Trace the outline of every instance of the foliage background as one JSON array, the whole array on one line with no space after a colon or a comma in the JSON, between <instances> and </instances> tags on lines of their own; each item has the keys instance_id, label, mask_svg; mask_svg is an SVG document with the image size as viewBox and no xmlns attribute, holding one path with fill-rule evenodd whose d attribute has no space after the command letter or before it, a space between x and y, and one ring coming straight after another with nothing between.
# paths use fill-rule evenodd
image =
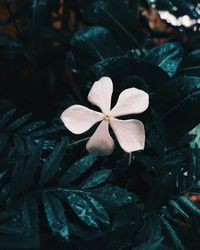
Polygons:
<instances>
[{"instance_id":1,"label":"foliage background","mask_svg":"<svg viewBox=\"0 0 200 250\"><path fill-rule=\"evenodd\" d=\"M167 249L198 249L200 244L200 209L199 205L200 183L199 122L200 92L199 6L196 0L159 0L155 1L137 0L51 0L0 0L0 114L0 223L0 249L107 249L111 250L126 249L146 250ZM94 81L105 75L111 77L114 83L114 102L121 91L129 87L134 86L147 91L150 96L150 109L139 117L145 124L147 137L145 151L127 155L118 146L110 157L98 157L94 154L88 154L85 149L85 144L92 131L80 136L73 135L66 130L58 117L64 109L75 103L87 105L87 94ZM174 26L158 16L160 10L169 12L178 18L186 15L197 22L190 27Z\"/></svg>"}]
</instances>

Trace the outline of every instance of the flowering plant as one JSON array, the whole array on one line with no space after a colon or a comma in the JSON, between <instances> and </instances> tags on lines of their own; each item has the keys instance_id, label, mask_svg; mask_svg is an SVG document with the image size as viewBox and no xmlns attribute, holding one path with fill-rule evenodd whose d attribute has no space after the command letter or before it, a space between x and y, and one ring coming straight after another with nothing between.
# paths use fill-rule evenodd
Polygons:
<instances>
[{"instance_id":1,"label":"flowering plant","mask_svg":"<svg viewBox=\"0 0 200 250\"><path fill-rule=\"evenodd\" d=\"M62 113L61 118L66 127L73 133L78 134L84 133L96 123L101 122L95 132L87 143L86 147L89 152L95 151L102 155L110 155L114 149L114 142L109 132L109 125L110 125L115 134L120 145L123 150L128 153L142 149L144 149L145 141L145 132L143 124L141 121L135 119L123 120L115 118L131 114L138 114L143 112L148 108L149 102L149 97L147 93L136 88L130 88L125 90L121 93L115 106L111 110L111 99L113 91L113 85L112 80L108 77L102 77L100 80L95 82L88 95L88 101L97 106L101 109L102 113L92 110L80 105L74 105L68 108Z\"/></svg>"}]
</instances>

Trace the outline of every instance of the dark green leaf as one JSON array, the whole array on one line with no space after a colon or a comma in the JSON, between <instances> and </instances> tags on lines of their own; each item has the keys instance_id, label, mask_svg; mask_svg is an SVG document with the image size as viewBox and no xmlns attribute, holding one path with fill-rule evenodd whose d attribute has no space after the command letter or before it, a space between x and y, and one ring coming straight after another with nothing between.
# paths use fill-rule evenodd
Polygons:
<instances>
[{"instance_id":1,"label":"dark green leaf","mask_svg":"<svg viewBox=\"0 0 200 250\"><path fill-rule=\"evenodd\" d=\"M88 5L84 4L83 8L84 10L84 14L93 24L97 25L102 26L111 30L114 36L116 41L123 47L132 49L134 47L141 47L140 43L143 38L143 34L140 28L140 24L137 18L137 12L133 12L124 1L120 0L117 1L113 0L105 1L107 0L96 0Z\"/></svg>"},{"instance_id":2,"label":"dark green leaf","mask_svg":"<svg viewBox=\"0 0 200 250\"><path fill-rule=\"evenodd\" d=\"M180 250L185 250L185 249L175 230L173 228L171 224L166 220L162 217L161 218L161 219L165 228L165 229L169 235L169 236L172 240L174 244L175 248L175 249Z\"/></svg>"},{"instance_id":3,"label":"dark green leaf","mask_svg":"<svg viewBox=\"0 0 200 250\"><path fill-rule=\"evenodd\" d=\"M42 150L43 142L37 143L37 144L33 142L29 141L26 143L29 143L29 149L31 153L27 160L24 168L23 179L23 192L26 193L33 184L33 179L34 181L35 174L39 165L40 157L42 153Z\"/></svg>"},{"instance_id":4,"label":"dark green leaf","mask_svg":"<svg viewBox=\"0 0 200 250\"><path fill-rule=\"evenodd\" d=\"M144 225L139 233L136 237L137 241L141 243L136 249L138 250L157 249L160 245L163 240L163 237L161 231L161 224L160 219L156 213L148 213L150 214L146 214L144 218Z\"/></svg>"},{"instance_id":5,"label":"dark green leaf","mask_svg":"<svg viewBox=\"0 0 200 250\"><path fill-rule=\"evenodd\" d=\"M177 212L178 212L187 219L189 218L189 216L180 206L176 201L170 200L169 203L171 206L175 208Z\"/></svg>"},{"instance_id":6,"label":"dark green leaf","mask_svg":"<svg viewBox=\"0 0 200 250\"><path fill-rule=\"evenodd\" d=\"M14 109L11 110L5 114L0 118L0 129L4 128L11 120L12 119L14 114L16 110Z\"/></svg>"},{"instance_id":7,"label":"dark green leaf","mask_svg":"<svg viewBox=\"0 0 200 250\"><path fill-rule=\"evenodd\" d=\"M91 204L91 203L88 202L88 200L84 199L83 196L77 194L73 192L70 193L66 193L66 197L69 203L69 204L77 216L84 222L89 226L94 228L99 229L99 225L98 220L96 213L96 212Z\"/></svg>"},{"instance_id":8,"label":"dark green leaf","mask_svg":"<svg viewBox=\"0 0 200 250\"><path fill-rule=\"evenodd\" d=\"M9 212L8 215L4 215L6 219L3 221L1 221L0 230L1 234L0 239L0 249L17 249L38 248L40 247L39 243L40 239L39 236L39 222L37 205L35 200L31 197L27 197L22 203L17 203L21 206L15 206L14 209Z\"/></svg>"},{"instance_id":9,"label":"dark green leaf","mask_svg":"<svg viewBox=\"0 0 200 250\"><path fill-rule=\"evenodd\" d=\"M184 60L181 65L178 71L179 71L179 74L183 75L200 76L200 49L199 49L192 51Z\"/></svg>"},{"instance_id":10,"label":"dark green leaf","mask_svg":"<svg viewBox=\"0 0 200 250\"><path fill-rule=\"evenodd\" d=\"M74 34L71 40L71 46L79 67L84 68L88 68L94 64L112 56L119 55L120 51L110 33L106 28L100 27L96 26L98 27L88 27Z\"/></svg>"},{"instance_id":11,"label":"dark green leaf","mask_svg":"<svg viewBox=\"0 0 200 250\"><path fill-rule=\"evenodd\" d=\"M121 207L128 204L135 204L138 200L137 196L132 193L127 191L128 190L115 186L108 185L102 188L99 188L95 190L95 196L103 200L107 201L110 205L115 207L116 208Z\"/></svg>"},{"instance_id":12,"label":"dark green leaf","mask_svg":"<svg viewBox=\"0 0 200 250\"><path fill-rule=\"evenodd\" d=\"M19 131L18 129L18 134L29 134L37 130L42 127L46 124L44 121L38 121L34 122L25 126L23 126Z\"/></svg>"},{"instance_id":13,"label":"dark green leaf","mask_svg":"<svg viewBox=\"0 0 200 250\"><path fill-rule=\"evenodd\" d=\"M16 162L15 167L12 174L12 177L10 185L10 199L12 203L16 202L21 194L22 194L23 186L23 171L25 163L25 159L22 157L20 157Z\"/></svg>"},{"instance_id":14,"label":"dark green leaf","mask_svg":"<svg viewBox=\"0 0 200 250\"><path fill-rule=\"evenodd\" d=\"M162 249L161 247L161 243L162 243L164 239L162 236L159 240L152 242L153 241L146 242L136 247L135 250L151 250Z\"/></svg>"},{"instance_id":15,"label":"dark green leaf","mask_svg":"<svg viewBox=\"0 0 200 250\"><path fill-rule=\"evenodd\" d=\"M43 166L40 177L39 184L42 186L52 179L58 170L60 166L62 160L64 156L65 151L68 143L68 139L64 139L59 143L57 145L50 156L47 158Z\"/></svg>"},{"instance_id":16,"label":"dark green leaf","mask_svg":"<svg viewBox=\"0 0 200 250\"><path fill-rule=\"evenodd\" d=\"M112 170L108 169L103 169L105 170L101 170L96 172L92 175L86 179L86 180L81 186L82 189L86 189L93 188L106 181L110 176L112 172Z\"/></svg>"},{"instance_id":17,"label":"dark green leaf","mask_svg":"<svg viewBox=\"0 0 200 250\"><path fill-rule=\"evenodd\" d=\"M3 151L7 144L9 139L9 136L6 134L1 134L0 137L0 152Z\"/></svg>"},{"instance_id":18,"label":"dark green leaf","mask_svg":"<svg viewBox=\"0 0 200 250\"><path fill-rule=\"evenodd\" d=\"M24 157L25 156L30 152L27 152L27 140L24 138L18 135L15 135L14 138L15 149L18 153L19 155Z\"/></svg>"},{"instance_id":19,"label":"dark green leaf","mask_svg":"<svg viewBox=\"0 0 200 250\"><path fill-rule=\"evenodd\" d=\"M109 226L110 222L110 219L108 215L108 214L103 206L95 199L90 195L88 195L85 197L89 200L93 207L96 213L96 218L97 216L98 220L104 224L108 224Z\"/></svg>"},{"instance_id":20,"label":"dark green leaf","mask_svg":"<svg viewBox=\"0 0 200 250\"><path fill-rule=\"evenodd\" d=\"M178 199L187 207L192 211L199 216L200 216L200 209L191 201L186 197L184 196L180 196Z\"/></svg>"},{"instance_id":21,"label":"dark green leaf","mask_svg":"<svg viewBox=\"0 0 200 250\"><path fill-rule=\"evenodd\" d=\"M165 125L167 130L168 140L173 141L177 140L177 137L182 136L191 130L198 125L200 121L200 117L197 112L196 107L200 106L200 77L180 77L172 80L166 83L165 84L160 91L157 92L153 98L152 103L157 110L161 114L161 119Z\"/></svg>"},{"instance_id":22,"label":"dark green leaf","mask_svg":"<svg viewBox=\"0 0 200 250\"><path fill-rule=\"evenodd\" d=\"M32 239L30 240L34 242L36 243L34 244L39 246L40 239L39 230L39 213L36 201L34 198L30 197L28 197L24 202L22 216L23 223L24 229L24 233L25 237L29 237Z\"/></svg>"},{"instance_id":23,"label":"dark green leaf","mask_svg":"<svg viewBox=\"0 0 200 250\"><path fill-rule=\"evenodd\" d=\"M168 77L166 73L161 69L159 67L152 64L146 62L142 62L138 63L135 59L131 58L123 57L113 57L108 59L107 59L100 62L95 65L91 68L91 73L90 80L93 82L103 76L109 76L112 80L114 84L114 89L121 87L123 91L126 86L122 85L121 85L123 80L129 76L136 76L142 79L141 84L141 86L145 85L142 82L143 81L147 84L148 84L151 89L156 90L160 89L162 85L162 83L168 80ZM133 87L135 82L132 82ZM131 85L127 86L131 87Z\"/></svg>"},{"instance_id":24,"label":"dark green leaf","mask_svg":"<svg viewBox=\"0 0 200 250\"><path fill-rule=\"evenodd\" d=\"M32 114L28 114L26 115L21 117L10 124L9 125L6 129L6 131L10 131L15 130L19 128L23 125L30 119L31 115Z\"/></svg>"},{"instance_id":25,"label":"dark green leaf","mask_svg":"<svg viewBox=\"0 0 200 250\"><path fill-rule=\"evenodd\" d=\"M61 186L65 186L69 184L80 177L85 171L91 167L96 160L97 159L97 155L95 153L91 153L82 158L78 161L73 164L62 177L59 182L58 185Z\"/></svg>"},{"instance_id":26,"label":"dark green leaf","mask_svg":"<svg viewBox=\"0 0 200 250\"><path fill-rule=\"evenodd\" d=\"M180 45L176 43L166 43L159 46L157 46L151 50L149 52L145 58L147 61L152 63L158 66L164 70L170 77L174 75L182 59L183 54L183 50L181 46L180 48Z\"/></svg>"},{"instance_id":27,"label":"dark green leaf","mask_svg":"<svg viewBox=\"0 0 200 250\"><path fill-rule=\"evenodd\" d=\"M69 236L69 232L67 220L66 218L64 209L61 202L54 194L50 193L44 193L43 196L43 200L45 212L49 226L54 234L66 240L68 240Z\"/></svg>"},{"instance_id":28,"label":"dark green leaf","mask_svg":"<svg viewBox=\"0 0 200 250\"><path fill-rule=\"evenodd\" d=\"M24 230L23 232L23 228L16 227L9 224L10 225L2 225L4 224L0 225L0 233L2 233L11 236L9 237L16 236L23 234Z\"/></svg>"}]
</instances>

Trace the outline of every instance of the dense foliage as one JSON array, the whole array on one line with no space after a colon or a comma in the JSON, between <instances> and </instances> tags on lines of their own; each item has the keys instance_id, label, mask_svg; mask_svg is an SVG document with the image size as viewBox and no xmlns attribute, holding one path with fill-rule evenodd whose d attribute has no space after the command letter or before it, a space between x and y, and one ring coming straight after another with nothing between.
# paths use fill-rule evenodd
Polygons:
<instances>
[{"instance_id":1,"label":"dense foliage","mask_svg":"<svg viewBox=\"0 0 200 250\"><path fill-rule=\"evenodd\" d=\"M158 11L152 19L155 10L166 10L178 17L186 15L195 20L199 19L198 1L190 0L156 1L132 0L18 0L14 1L0 0L0 80L1 86L0 101L0 188L0 249L22 249L26 248L45 249L98 249L118 250L133 249L140 250L199 249L200 241L200 209L198 201L200 194L200 159L199 136L200 74L199 23L190 27L174 26L159 18ZM114 152L108 157L99 157L94 153L86 153L85 145L92 132L76 136L67 131L59 118L62 111L74 103L88 106L87 95L94 81L102 76L110 76L114 84L114 102L121 91L129 87L136 87L144 90L150 94L150 105L148 111L138 117L145 124L146 134L146 150L129 154L125 153L117 146Z\"/></svg>"}]
</instances>

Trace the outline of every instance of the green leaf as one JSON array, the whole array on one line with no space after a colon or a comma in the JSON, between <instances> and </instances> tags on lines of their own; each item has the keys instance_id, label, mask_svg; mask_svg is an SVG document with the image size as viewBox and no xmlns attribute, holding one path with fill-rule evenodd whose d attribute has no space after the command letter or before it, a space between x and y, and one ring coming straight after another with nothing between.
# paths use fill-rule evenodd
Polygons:
<instances>
[{"instance_id":1,"label":"green leaf","mask_svg":"<svg viewBox=\"0 0 200 250\"><path fill-rule=\"evenodd\" d=\"M6 131L10 131L8 132L15 130L19 128L23 125L30 119L31 115L32 114L28 114L26 115L21 117L10 124L9 125L6 129Z\"/></svg>"},{"instance_id":2,"label":"green leaf","mask_svg":"<svg viewBox=\"0 0 200 250\"><path fill-rule=\"evenodd\" d=\"M29 145L28 144L29 149L29 153L30 151L31 153L28 158L25 165L23 175L23 192L26 193L30 188L33 184L33 179L34 181L35 174L39 165L40 159L41 153L42 155L42 150L43 142L35 143L31 141L28 140L27 142Z\"/></svg>"},{"instance_id":3,"label":"green leaf","mask_svg":"<svg viewBox=\"0 0 200 250\"><path fill-rule=\"evenodd\" d=\"M18 134L29 134L37 130L42 127L47 123L43 121L37 121L35 122L34 122L23 127L19 130L18 129Z\"/></svg>"},{"instance_id":4,"label":"green leaf","mask_svg":"<svg viewBox=\"0 0 200 250\"><path fill-rule=\"evenodd\" d=\"M96 214L96 212L93 207L84 197L80 195L75 193L76 192L72 192L70 193L66 193L66 197L69 203L69 204L75 213L79 218L81 220L87 224L87 225L96 229L100 229L99 227L98 218Z\"/></svg>"},{"instance_id":5,"label":"green leaf","mask_svg":"<svg viewBox=\"0 0 200 250\"><path fill-rule=\"evenodd\" d=\"M169 236L172 240L174 244L175 248L175 249L180 250L185 250L185 249L175 230L173 228L171 224L166 220L162 217L161 218L161 219L165 228L165 229L169 235Z\"/></svg>"},{"instance_id":6,"label":"green leaf","mask_svg":"<svg viewBox=\"0 0 200 250\"><path fill-rule=\"evenodd\" d=\"M145 58L147 61L159 66L161 68L171 77L175 74L177 69L179 65L182 60L183 54L183 50L181 46L180 48L180 45L176 43L164 43L163 45L157 46L151 50L149 52Z\"/></svg>"},{"instance_id":7,"label":"green leaf","mask_svg":"<svg viewBox=\"0 0 200 250\"><path fill-rule=\"evenodd\" d=\"M30 248L31 249L35 249L40 247L39 221L38 214L38 210L36 202L34 198L30 196L26 197L22 203L17 202L19 206L14 206L14 210L7 210L7 214L4 213L5 218L4 221L1 221L0 230L1 234L0 239L0 249L26 249Z\"/></svg>"},{"instance_id":8,"label":"green leaf","mask_svg":"<svg viewBox=\"0 0 200 250\"><path fill-rule=\"evenodd\" d=\"M95 199L90 195L88 195L86 196L88 200L89 200L92 205L92 206L94 209L95 210L97 219L104 224L108 224L109 226L110 222L110 219L108 214L103 206Z\"/></svg>"},{"instance_id":9,"label":"green leaf","mask_svg":"<svg viewBox=\"0 0 200 250\"><path fill-rule=\"evenodd\" d=\"M5 149L7 145L9 140L9 136L6 134L2 133L0 136L0 152L4 150Z\"/></svg>"},{"instance_id":10,"label":"green leaf","mask_svg":"<svg viewBox=\"0 0 200 250\"><path fill-rule=\"evenodd\" d=\"M118 47L112 36L108 30L102 27L95 26L93 27L89 27L82 29L74 34L71 39L70 45L71 43L72 51L77 61L78 66L82 68L83 69L87 69L94 64L100 61L110 57L112 56L119 55L121 52Z\"/></svg>"},{"instance_id":11,"label":"green leaf","mask_svg":"<svg viewBox=\"0 0 200 250\"><path fill-rule=\"evenodd\" d=\"M35 244L39 246L40 242L39 225L39 213L36 200L32 197L30 196L26 198L23 205L22 220L23 220L24 232L25 237L30 237L31 241L34 242L35 242Z\"/></svg>"},{"instance_id":12,"label":"green leaf","mask_svg":"<svg viewBox=\"0 0 200 250\"><path fill-rule=\"evenodd\" d=\"M159 217L158 214L154 213L149 213L144 215L144 224L141 230L136 237L137 241L141 244L139 245L138 245L136 249L139 250L157 249L157 248L162 242L164 238L163 238L161 230L161 222Z\"/></svg>"},{"instance_id":13,"label":"green leaf","mask_svg":"<svg viewBox=\"0 0 200 250\"><path fill-rule=\"evenodd\" d=\"M40 158L42 151L43 142L41 141L37 142L37 143L31 140L25 140L18 136L15 136L15 143L17 146L17 151L19 154L19 158L17 159L15 168L13 172L11 184L11 196L16 197L16 199L19 194L23 195L27 193L30 188L33 184L34 177L38 167L39 166Z\"/></svg>"},{"instance_id":14,"label":"green leaf","mask_svg":"<svg viewBox=\"0 0 200 250\"><path fill-rule=\"evenodd\" d=\"M23 187L23 171L25 163L25 159L22 157L20 157L16 162L15 167L12 174L10 185L10 202L13 204L17 201L19 197L22 193Z\"/></svg>"},{"instance_id":15,"label":"green leaf","mask_svg":"<svg viewBox=\"0 0 200 250\"><path fill-rule=\"evenodd\" d=\"M58 186L65 186L69 184L80 177L81 175L91 167L96 160L97 158L97 154L95 153L90 153L73 164L61 178L58 183Z\"/></svg>"},{"instance_id":16,"label":"green leaf","mask_svg":"<svg viewBox=\"0 0 200 250\"><path fill-rule=\"evenodd\" d=\"M41 186L45 185L46 183L52 179L58 170L60 166L62 160L64 156L65 151L68 143L68 139L64 139L59 143L57 145L50 156L47 158L43 166L40 177L39 184Z\"/></svg>"},{"instance_id":17,"label":"green leaf","mask_svg":"<svg viewBox=\"0 0 200 250\"><path fill-rule=\"evenodd\" d=\"M4 128L11 120L12 119L14 114L15 114L16 110L14 109L11 110L5 114L0 118L0 130Z\"/></svg>"},{"instance_id":18,"label":"green leaf","mask_svg":"<svg viewBox=\"0 0 200 250\"><path fill-rule=\"evenodd\" d=\"M162 249L161 246L162 241L163 243L164 237L162 237L158 240L153 242L152 241L146 242L136 247L135 250L153 250Z\"/></svg>"},{"instance_id":19,"label":"green leaf","mask_svg":"<svg viewBox=\"0 0 200 250\"><path fill-rule=\"evenodd\" d=\"M86 180L82 185L81 183L81 188L83 189L87 189L96 187L106 181L110 176L112 172L112 170L108 169L104 169L106 170L101 170L96 172L92 175L86 179Z\"/></svg>"},{"instance_id":20,"label":"green leaf","mask_svg":"<svg viewBox=\"0 0 200 250\"><path fill-rule=\"evenodd\" d=\"M197 215L200 216L200 209L191 201L186 197L184 196L180 196L178 199L187 207Z\"/></svg>"},{"instance_id":21,"label":"green leaf","mask_svg":"<svg viewBox=\"0 0 200 250\"><path fill-rule=\"evenodd\" d=\"M119 208L125 205L132 204L136 204L137 200L138 202L138 197L132 193L127 191L126 189L121 188L117 186L105 185L107 186L95 189L95 196L100 199L107 201L108 203L109 204L115 208Z\"/></svg>"},{"instance_id":22,"label":"green leaf","mask_svg":"<svg viewBox=\"0 0 200 250\"><path fill-rule=\"evenodd\" d=\"M161 69L157 66L147 62L137 62L135 59L127 57L113 57L102 61L96 64L91 68L91 72L89 77L88 77L91 82L93 82L103 76L109 76L112 80L114 84L114 88L121 88L123 91L125 87L122 81L129 76L134 76L139 78L140 82L144 82L153 90L159 90L164 82L166 82L169 78L167 74ZM130 82L128 88L133 87L137 87L134 85L137 80L136 78L135 81ZM136 86L140 89L142 85L141 83L140 86Z\"/></svg>"},{"instance_id":23,"label":"green leaf","mask_svg":"<svg viewBox=\"0 0 200 250\"><path fill-rule=\"evenodd\" d=\"M96 0L88 5L84 3L83 8L83 13L89 21L96 25L102 26L111 30L113 35L115 39L122 47L130 49L134 47L141 47L140 43L143 38L143 34L141 31L139 20L137 18L137 12L135 12L128 7L128 5L121 0L116 1L114 0Z\"/></svg>"},{"instance_id":24,"label":"green leaf","mask_svg":"<svg viewBox=\"0 0 200 250\"><path fill-rule=\"evenodd\" d=\"M64 209L61 202L54 194L50 193L43 193L43 201L45 212L49 226L54 234L60 237L65 240L68 240L69 238L69 230L67 220L66 218Z\"/></svg>"},{"instance_id":25,"label":"green leaf","mask_svg":"<svg viewBox=\"0 0 200 250\"><path fill-rule=\"evenodd\" d=\"M13 226L9 224L7 225L2 225L4 224L0 225L0 233L4 234L9 235L10 239L13 236L19 236L23 234L24 232L22 226L21 228L17 227L14 224ZM1 245L1 240L0 243Z\"/></svg>"},{"instance_id":26,"label":"green leaf","mask_svg":"<svg viewBox=\"0 0 200 250\"><path fill-rule=\"evenodd\" d=\"M177 212L178 212L184 217L187 219L189 219L189 215L184 211L176 201L170 200L169 203L171 206L175 208Z\"/></svg>"},{"instance_id":27,"label":"green leaf","mask_svg":"<svg viewBox=\"0 0 200 250\"><path fill-rule=\"evenodd\" d=\"M20 156L24 156L28 154L30 152L27 152L27 140L20 136L16 134L15 136L14 134L14 143L16 151L18 152Z\"/></svg>"},{"instance_id":28,"label":"green leaf","mask_svg":"<svg viewBox=\"0 0 200 250\"><path fill-rule=\"evenodd\" d=\"M196 111L196 107L200 106L200 77L185 77L179 77L172 80L166 83L165 84L160 91L158 91L152 99L152 104L157 110L161 117L162 122L165 124L167 131L168 141L176 141L178 137L183 136L200 123L200 117Z\"/></svg>"},{"instance_id":29,"label":"green leaf","mask_svg":"<svg viewBox=\"0 0 200 250\"><path fill-rule=\"evenodd\" d=\"M178 71L179 71L180 74L195 76L200 76L200 49L199 49L192 51L184 60L181 65Z\"/></svg>"}]
</instances>

